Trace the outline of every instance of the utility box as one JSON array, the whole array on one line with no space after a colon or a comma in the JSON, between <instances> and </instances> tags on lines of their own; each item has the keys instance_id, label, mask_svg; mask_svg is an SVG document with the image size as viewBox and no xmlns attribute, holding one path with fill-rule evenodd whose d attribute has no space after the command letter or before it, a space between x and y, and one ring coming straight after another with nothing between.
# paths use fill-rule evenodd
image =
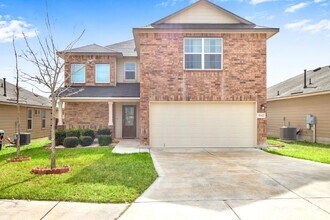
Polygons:
<instances>
[{"instance_id":1,"label":"utility box","mask_svg":"<svg viewBox=\"0 0 330 220\"><path fill-rule=\"evenodd\" d=\"M3 144L4 146L4 137L5 133L4 130L0 130L0 149L1 151Z\"/></svg>"},{"instance_id":2,"label":"utility box","mask_svg":"<svg viewBox=\"0 0 330 220\"><path fill-rule=\"evenodd\" d=\"M309 124L314 125L312 124L316 124L316 117L310 114L308 115L307 115L306 119L306 123Z\"/></svg>"},{"instance_id":3,"label":"utility box","mask_svg":"<svg viewBox=\"0 0 330 220\"><path fill-rule=\"evenodd\" d=\"M316 117L310 114L308 114L306 118L306 127L307 129L311 129L312 126L316 124Z\"/></svg>"}]
</instances>

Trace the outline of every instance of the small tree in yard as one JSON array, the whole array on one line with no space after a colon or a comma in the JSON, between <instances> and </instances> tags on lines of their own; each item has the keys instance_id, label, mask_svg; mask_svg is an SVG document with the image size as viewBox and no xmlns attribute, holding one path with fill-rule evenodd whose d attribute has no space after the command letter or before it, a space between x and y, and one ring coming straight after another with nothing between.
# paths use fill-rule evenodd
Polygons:
<instances>
[{"instance_id":1,"label":"small tree in yard","mask_svg":"<svg viewBox=\"0 0 330 220\"><path fill-rule=\"evenodd\" d=\"M15 63L16 81L16 91L15 89L16 97L17 114L16 129L17 133L16 146L16 158L20 158L21 154L20 153L20 106L19 99L20 101L19 86L19 74L18 61L18 57L16 48L15 43L15 36L13 36L13 47L15 59Z\"/></svg>"},{"instance_id":2,"label":"small tree in yard","mask_svg":"<svg viewBox=\"0 0 330 220\"><path fill-rule=\"evenodd\" d=\"M56 167L55 129L56 125L56 105L58 101L61 94L69 89L69 86L64 87L64 85L66 78L62 77L64 70L64 63L58 55L59 50L58 50L53 36L49 19L48 15L47 13L46 25L48 33L43 42L37 34L38 46L38 51L32 49L31 45L27 39L27 36L23 33L24 38L26 46L26 50L22 52L22 57L27 61L31 63L36 67L37 71L36 73L28 73L22 72L22 77L25 81L30 83L34 86L41 91L49 94L51 99L52 109L51 132L51 169L55 169ZM65 49L65 51L70 51L76 42L80 39L84 32L84 30L78 38L71 42ZM70 57L70 52L68 52L64 54L61 56L64 60ZM42 90L34 84L45 86L46 91ZM66 77L69 78L70 76Z\"/></svg>"}]
</instances>

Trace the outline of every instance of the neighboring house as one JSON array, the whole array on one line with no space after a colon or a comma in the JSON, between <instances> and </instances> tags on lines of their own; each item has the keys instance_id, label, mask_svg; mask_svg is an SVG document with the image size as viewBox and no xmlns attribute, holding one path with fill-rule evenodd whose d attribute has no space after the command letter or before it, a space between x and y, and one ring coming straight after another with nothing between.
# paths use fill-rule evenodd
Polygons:
<instances>
[{"instance_id":1,"label":"neighboring house","mask_svg":"<svg viewBox=\"0 0 330 220\"><path fill-rule=\"evenodd\" d=\"M285 126L295 127L302 130L299 132L298 139L300 140L313 141L313 133L312 129L308 129L306 122L307 115L311 114L316 117L316 142L330 144L330 66L326 66L324 67L315 69L306 72L306 78L304 77L304 73L291 78L269 88L267 94L268 92L268 136L278 138L280 135L280 127Z\"/></svg>"},{"instance_id":2,"label":"neighboring house","mask_svg":"<svg viewBox=\"0 0 330 220\"><path fill-rule=\"evenodd\" d=\"M22 88L18 91L20 92L20 118L21 124L20 128L21 132L27 132L31 134L31 138L49 137L51 128L51 106L50 101L46 98L39 95L33 93ZM13 140L14 135L17 131L16 130L17 113L16 98L16 86L12 84L0 79L0 130L5 130L5 137L10 137L11 140Z\"/></svg>"},{"instance_id":3,"label":"neighboring house","mask_svg":"<svg viewBox=\"0 0 330 220\"><path fill-rule=\"evenodd\" d=\"M201 0L148 26L133 29L134 39L103 47L95 44L60 52L61 57L69 54L70 58L65 60L66 68L66 85L70 85L73 92L83 87L83 91L74 95L62 95L61 104L65 102L66 127L90 127L94 129L101 127L111 127L116 138L139 138L142 144L148 144L153 147L252 147L266 143L266 118L257 119L257 113L265 113L266 99L266 41L280 30L258 26L206 0Z\"/></svg>"}]
</instances>

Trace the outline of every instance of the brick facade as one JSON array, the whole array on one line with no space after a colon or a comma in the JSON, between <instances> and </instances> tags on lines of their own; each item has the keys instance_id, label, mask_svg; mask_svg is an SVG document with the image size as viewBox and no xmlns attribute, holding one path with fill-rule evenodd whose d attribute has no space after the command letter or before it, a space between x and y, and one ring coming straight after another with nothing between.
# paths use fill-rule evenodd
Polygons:
<instances>
[{"instance_id":1,"label":"brick facade","mask_svg":"<svg viewBox=\"0 0 330 220\"><path fill-rule=\"evenodd\" d=\"M85 83L76 83L72 85L83 86L115 86L116 84L116 56L104 55L71 55L70 57L66 58L65 67L65 73L66 85L71 85L71 79L70 75L71 71L71 64L85 64L86 71L85 72ZM95 64L110 64L110 83L96 83L95 80Z\"/></svg>"},{"instance_id":2,"label":"brick facade","mask_svg":"<svg viewBox=\"0 0 330 220\"><path fill-rule=\"evenodd\" d=\"M90 128L96 130L99 128L107 128L109 120L109 106L107 102L92 102L94 103L86 102L65 102L65 122L66 128L70 128L74 127L75 128Z\"/></svg>"},{"instance_id":3,"label":"brick facade","mask_svg":"<svg viewBox=\"0 0 330 220\"><path fill-rule=\"evenodd\" d=\"M141 143L145 144L149 144L149 101L255 101L257 104L258 112L264 112L267 110L260 110L260 104L266 104L266 42L267 38L266 34L243 33L209 34L163 33L139 33L140 61L140 109ZM198 71L185 71L183 68L183 41L184 37L219 37L223 38L223 70L219 71L200 70ZM261 145L266 142L266 119L258 119L258 144Z\"/></svg>"}]
</instances>

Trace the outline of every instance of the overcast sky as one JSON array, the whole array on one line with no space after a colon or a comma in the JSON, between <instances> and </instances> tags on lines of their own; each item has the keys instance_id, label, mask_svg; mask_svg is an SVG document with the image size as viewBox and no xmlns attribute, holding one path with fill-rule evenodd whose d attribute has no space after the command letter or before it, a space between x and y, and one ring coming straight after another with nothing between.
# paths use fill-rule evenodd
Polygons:
<instances>
[{"instance_id":1,"label":"overcast sky","mask_svg":"<svg viewBox=\"0 0 330 220\"><path fill-rule=\"evenodd\" d=\"M304 69L313 69L323 66L330 65L330 0L213 0L213 2L236 14L261 26L276 27L280 28L280 33L268 40L267 57L267 71L268 87L303 72ZM106 45L126 40L132 39L132 28L147 25L176 11L194 2L193 0L154 0L142 1L136 0L132 1L104 0L48 0L48 8L58 46L61 50L84 30L86 31L83 37L76 46L81 46L93 43L101 45ZM6 78L10 82L14 83L14 57L12 49L11 39L14 32L17 37L17 47L19 51L24 50L24 44L21 33L25 32L34 47L37 33L42 37L46 35L45 20L46 9L44 0L0 0L0 78ZM22 61L19 67L25 71L35 71L30 65ZM24 88L33 89L27 84L23 84ZM34 92L39 93L35 88Z\"/></svg>"}]
</instances>

